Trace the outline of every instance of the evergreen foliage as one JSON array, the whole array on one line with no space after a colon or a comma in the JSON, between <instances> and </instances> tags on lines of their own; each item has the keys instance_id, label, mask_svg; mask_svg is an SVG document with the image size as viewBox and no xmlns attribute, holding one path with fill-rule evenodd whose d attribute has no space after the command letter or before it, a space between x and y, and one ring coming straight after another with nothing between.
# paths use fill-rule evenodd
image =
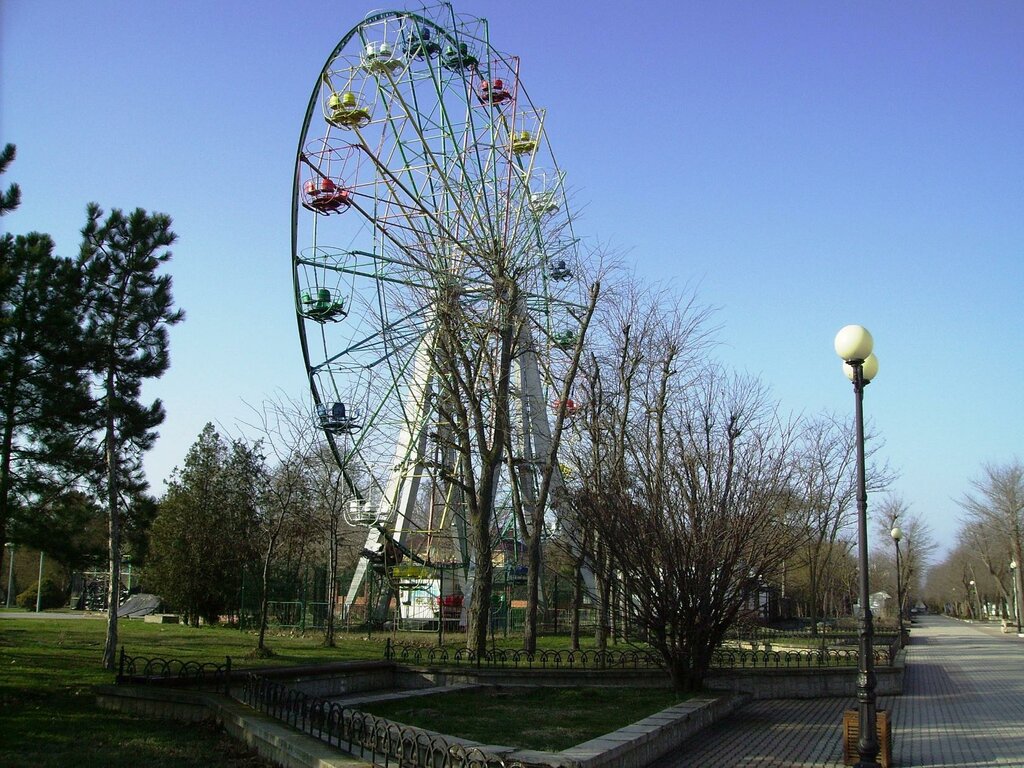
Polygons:
<instances>
[{"instance_id":1,"label":"evergreen foliage","mask_svg":"<svg viewBox=\"0 0 1024 768\"><path fill-rule=\"evenodd\" d=\"M0 216L17 208L20 203L20 187L16 184L11 184L6 192L0 192ZM4 173L9 164L15 159L16 153L16 147L8 142L0 153L0 174Z\"/></svg>"},{"instance_id":2,"label":"evergreen foliage","mask_svg":"<svg viewBox=\"0 0 1024 768\"><path fill-rule=\"evenodd\" d=\"M183 468L175 470L150 532L150 555L146 582L193 625L200 619L211 622L237 604L243 568L258 558L252 544L257 523L257 499L260 458L256 450L241 441L226 443L211 424L207 424L187 454Z\"/></svg>"},{"instance_id":3,"label":"evergreen foliage","mask_svg":"<svg viewBox=\"0 0 1024 768\"><path fill-rule=\"evenodd\" d=\"M59 584L48 578L43 578L42 589L40 590L38 581L34 582L16 597L16 604L20 607L27 610L35 610L38 601L41 610L45 610L63 607L67 601L67 593Z\"/></svg>"},{"instance_id":4,"label":"evergreen foliage","mask_svg":"<svg viewBox=\"0 0 1024 768\"><path fill-rule=\"evenodd\" d=\"M144 403L140 391L145 380L161 376L169 366L168 327L183 320L183 313L174 307L171 276L157 273L171 256L167 249L176 239L168 216L137 209L126 215L116 208L106 218L97 204L89 204L80 255L76 260L57 258L51 237L38 233L0 236L0 541L13 540L31 544L73 567L95 563L101 555L101 522L105 512L111 593L104 666L113 668L117 637L116 615L123 535L132 535L133 550L145 552L139 534L154 516L154 500L143 495L142 455L154 442L165 414L160 400ZM14 183L0 193L0 215L19 205L22 192ZM0 174L5 171L16 155L13 144L0 151ZM89 480L97 491L103 505L99 506L86 493Z\"/></svg>"},{"instance_id":5,"label":"evergreen foliage","mask_svg":"<svg viewBox=\"0 0 1024 768\"><path fill-rule=\"evenodd\" d=\"M166 249L176 240L169 216L137 209L127 215L115 208L104 221L102 208L90 203L79 260L85 279L87 295L84 327L90 348L90 370L93 379L95 400L91 416L103 455L103 476L97 480L108 516L111 595L104 666L113 669L117 642L117 587L120 578L123 512L137 503L146 486L142 473L141 456L158 438L155 429L166 416L161 402L143 403L140 391L145 380L160 377L169 367L168 327L183 320L183 312L174 308L171 276L157 272L172 256Z\"/></svg>"},{"instance_id":6,"label":"evergreen foliage","mask_svg":"<svg viewBox=\"0 0 1024 768\"><path fill-rule=\"evenodd\" d=\"M50 236L38 233L15 236L7 232L0 237L0 541L31 539L30 533L17 530L38 521L40 514L50 513L64 491L89 468L89 455L82 450L84 431L82 414L88 412L88 391L82 371L85 362L80 310L83 299L81 276L74 261L57 257ZM0 213L16 208L21 196L15 184L0 196ZM0 173L15 155L10 144L0 155Z\"/></svg>"},{"instance_id":7,"label":"evergreen foliage","mask_svg":"<svg viewBox=\"0 0 1024 768\"><path fill-rule=\"evenodd\" d=\"M47 557L57 561L70 570L84 570L104 567L106 560L106 523L104 511L90 495L79 490L70 490L55 497L51 502L33 507L32 514L16 520L15 532L19 543L46 553Z\"/></svg>"}]
</instances>

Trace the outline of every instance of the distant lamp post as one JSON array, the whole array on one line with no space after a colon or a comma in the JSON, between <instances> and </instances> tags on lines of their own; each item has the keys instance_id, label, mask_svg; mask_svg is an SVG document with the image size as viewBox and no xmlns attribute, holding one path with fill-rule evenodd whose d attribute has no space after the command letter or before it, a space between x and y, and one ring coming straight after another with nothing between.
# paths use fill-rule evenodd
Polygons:
<instances>
[{"instance_id":1,"label":"distant lamp post","mask_svg":"<svg viewBox=\"0 0 1024 768\"><path fill-rule=\"evenodd\" d=\"M37 587L36 613L41 612L41 596L43 580L44 560L44 553L40 550Z\"/></svg>"},{"instance_id":2,"label":"distant lamp post","mask_svg":"<svg viewBox=\"0 0 1024 768\"><path fill-rule=\"evenodd\" d=\"M13 566L15 547L14 542L6 542L5 545L9 562L8 582L7 589L6 607L10 609L12 602L12 598L14 590L13 573Z\"/></svg>"},{"instance_id":3,"label":"distant lamp post","mask_svg":"<svg viewBox=\"0 0 1024 768\"><path fill-rule=\"evenodd\" d=\"M980 621L982 612L980 597L975 580L973 579L968 582L974 593L975 599L972 610L976 610L975 619L976 620ZM968 594L968 600L971 598Z\"/></svg>"},{"instance_id":4,"label":"distant lamp post","mask_svg":"<svg viewBox=\"0 0 1024 768\"><path fill-rule=\"evenodd\" d=\"M895 544L896 552L897 601L898 625L898 629L900 641L900 648L903 644L903 601L902 592L901 569L900 542L903 537L903 533L900 527L896 526L891 530L890 534Z\"/></svg>"},{"instance_id":5,"label":"distant lamp post","mask_svg":"<svg viewBox=\"0 0 1024 768\"><path fill-rule=\"evenodd\" d=\"M863 406L863 392L865 387L878 373L878 360L872 353L873 339L867 329L858 325L847 325L838 332L834 341L835 352L843 361L844 373L852 381L855 394L855 412L858 495L859 598L861 606L859 637L859 666L857 684L857 695L859 706L858 768L878 768L877 757L879 750L876 720L876 679L873 660L873 623L870 605L868 559L867 518L867 503Z\"/></svg>"},{"instance_id":6,"label":"distant lamp post","mask_svg":"<svg viewBox=\"0 0 1024 768\"><path fill-rule=\"evenodd\" d=\"M1014 610L1017 627L1017 632L1018 636L1022 636L1021 617L1020 599L1018 591L1017 576L1017 572L1018 564L1016 560L1012 560L1010 564L1011 571L1014 589Z\"/></svg>"}]
</instances>

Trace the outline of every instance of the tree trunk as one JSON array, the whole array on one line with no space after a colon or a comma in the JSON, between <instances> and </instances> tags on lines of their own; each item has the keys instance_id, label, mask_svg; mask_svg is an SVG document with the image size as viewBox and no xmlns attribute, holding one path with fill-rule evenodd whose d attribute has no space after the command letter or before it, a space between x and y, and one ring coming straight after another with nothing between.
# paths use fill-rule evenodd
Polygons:
<instances>
[{"instance_id":1,"label":"tree trunk","mask_svg":"<svg viewBox=\"0 0 1024 768\"><path fill-rule=\"evenodd\" d=\"M582 559L575 561L574 568L574 575L571 620L571 649L577 652L580 648L580 618L583 602L583 588Z\"/></svg>"},{"instance_id":2,"label":"tree trunk","mask_svg":"<svg viewBox=\"0 0 1024 768\"><path fill-rule=\"evenodd\" d=\"M7 527L10 511L8 500L12 484L11 475L11 463L13 447L13 433L14 429L13 414L9 411L5 416L5 424L2 445L0 449L0 573L3 573L3 564L6 551L5 543L7 542ZM8 591L12 585L8 583Z\"/></svg>"},{"instance_id":3,"label":"tree trunk","mask_svg":"<svg viewBox=\"0 0 1024 768\"><path fill-rule=\"evenodd\" d=\"M608 638L610 633L610 598L612 573L605 556L599 557L600 566L595 573L595 577L598 595L597 600L597 619L595 629L595 642L598 651L606 651Z\"/></svg>"},{"instance_id":4,"label":"tree trunk","mask_svg":"<svg viewBox=\"0 0 1024 768\"><path fill-rule=\"evenodd\" d=\"M818 633L817 623L818 625L819 605L820 598L819 591L819 585L815 567L812 564L809 568L809 590L810 596L808 608L809 612L811 635L815 637Z\"/></svg>"},{"instance_id":5,"label":"tree trunk","mask_svg":"<svg viewBox=\"0 0 1024 768\"><path fill-rule=\"evenodd\" d=\"M467 635L467 648L477 654L478 658L482 658L486 652L492 590L493 566L491 550L490 515L478 512L471 521L471 530L476 559L472 600L469 613L469 625Z\"/></svg>"},{"instance_id":6,"label":"tree trunk","mask_svg":"<svg viewBox=\"0 0 1024 768\"><path fill-rule=\"evenodd\" d=\"M112 404L115 396L113 371L107 374L106 389L107 406L105 442L107 481L108 534L109 581L108 592L107 630L103 655L103 668L114 671L117 655L118 633L117 614L119 606L119 599L121 552L121 525L118 498L118 455L116 441L115 421Z\"/></svg>"},{"instance_id":7,"label":"tree trunk","mask_svg":"<svg viewBox=\"0 0 1024 768\"><path fill-rule=\"evenodd\" d=\"M331 525L330 538L330 546L326 593L327 607L325 621L325 631L324 644L327 648L336 646L335 633L335 610L337 601L338 539L337 521L333 520Z\"/></svg>"},{"instance_id":8,"label":"tree trunk","mask_svg":"<svg viewBox=\"0 0 1024 768\"><path fill-rule=\"evenodd\" d=\"M261 578L261 592L260 625L257 647L258 651L265 651L265 635L268 623L269 603L268 595L269 587L269 574L271 558L274 544L273 540L268 546L263 559Z\"/></svg>"},{"instance_id":9,"label":"tree trunk","mask_svg":"<svg viewBox=\"0 0 1024 768\"><path fill-rule=\"evenodd\" d=\"M706 672L679 659L673 659L669 664L669 671L674 690L678 693L692 693L702 690Z\"/></svg>"},{"instance_id":10,"label":"tree trunk","mask_svg":"<svg viewBox=\"0 0 1024 768\"><path fill-rule=\"evenodd\" d=\"M1024 622L1024 541L1023 543L1019 517L1015 516L1013 527L1013 540L1011 546L1017 566L1012 572L1012 576L1015 581L1014 589L1015 607L1016 611L1015 622Z\"/></svg>"},{"instance_id":11,"label":"tree trunk","mask_svg":"<svg viewBox=\"0 0 1024 768\"><path fill-rule=\"evenodd\" d=\"M541 533L543 529L543 507L539 515L533 514L532 529L527 540L527 562L528 568L526 616L524 626L524 650L530 653L536 652L537 634L537 618L539 602L539 591L541 560Z\"/></svg>"},{"instance_id":12,"label":"tree trunk","mask_svg":"<svg viewBox=\"0 0 1024 768\"><path fill-rule=\"evenodd\" d=\"M623 631L621 607L622 595L622 586L618 574L613 573L611 578L610 605L614 607L610 612L610 633L613 643L619 643L623 638Z\"/></svg>"}]
</instances>

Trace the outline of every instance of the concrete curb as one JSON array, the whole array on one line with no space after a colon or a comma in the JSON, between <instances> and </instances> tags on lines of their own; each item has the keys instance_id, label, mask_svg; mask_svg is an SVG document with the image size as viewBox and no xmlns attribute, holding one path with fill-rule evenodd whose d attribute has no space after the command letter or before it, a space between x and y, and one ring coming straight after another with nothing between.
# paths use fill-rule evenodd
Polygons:
<instances>
[{"instance_id":1,"label":"concrete curb","mask_svg":"<svg viewBox=\"0 0 1024 768\"><path fill-rule=\"evenodd\" d=\"M221 724L230 735L254 749L262 756L286 768L364 768L371 764L259 713L221 694L134 685L110 685L96 687L97 703L102 707L138 715L191 722L213 720ZM618 730L558 753L520 750L505 746L480 744L420 729L410 729L431 736L441 736L450 742L478 748L507 760L545 768L640 768L678 748L688 738L739 708L750 697L725 695L717 697L694 698Z\"/></svg>"},{"instance_id":2,"label":"concrete curb","mask_svg":"<svg viewBox=\"0 0 1024 768\"><path fill-rule=\"evenodd\" d=\"M603 768L610 765L619 768L640 768L679 748L683 742L720 719L729 715L745 703L749 697L724 695L716 698L695 698L669 708L624 728L559 753L560 765L575 768Z\"/></svg>"},{"instance_id":3,"label":"concrete curb","mask_svg":"<svg viewBox=\"0 0 1024 768\"><path fill-rule=\"evenodd\" d=\"M102 707L137 715L190 722L212 720L222 725L231 737L244 743L264 757L285 768L366 768L372 764L358 759L313 737L305 735L222 694L128 685L110 685L96 687L97 704Z\"/></svg>"}]
</instances>

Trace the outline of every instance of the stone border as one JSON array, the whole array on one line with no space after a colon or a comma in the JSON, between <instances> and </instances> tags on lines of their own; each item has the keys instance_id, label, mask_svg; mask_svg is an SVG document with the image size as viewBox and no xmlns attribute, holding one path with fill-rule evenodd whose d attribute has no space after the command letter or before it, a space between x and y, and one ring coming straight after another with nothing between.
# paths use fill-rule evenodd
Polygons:
<instances>
[{"instance_id":1,"label":"stone border","mask_svg":"<svg viewBox=\"0 0 1024 768\"><path fill-rule=\"evenodd\" d=\"M299 732L272 718L264 716L224 695L136 685L115 685L95 688L98 706L140 716L177 720L186 722L215 721L223 726L228 735L252 748L261 756L285 768L372 768L372 764L358 759L319 740Z\"/></svg>"},{"instance_id":2,"label":"stone border","mask_svg":"<svg viewBox=\"0 0 1024 768\"><path fill-rule=\"evenodd\" d=\"M136 685L117 685L96 687L97 704L102 707L136 715L192 722L212 720L222 724L228 734L254 749L262 756L286 768L365 768L371 764L281 723L221 694ZM485 745L445 736L450 741L474 746L509 761L518 760L529 765L556 768L640 768L675 749L697 732L734 711L746 701L748 697L724 696L715 698L694 698L618 730L558 753L520 750L498 745Z\"/></svg>"},{"instance_id":3,"label":"stone border","mask_svg":"<svg viewBox=\"0 0 1024 768\"><path fill-rule=\"evenodd\" d=\"M736 710L746 701L746 697L725 696L716 698L695 698L669 708L623 728L558 753L547 753L523 750L510 752L506 757L532 765L551 766L555 768L641 768L677 749L690 737ZM488 751L493 751L491 747L483 747Z\"/></svg>"},{"instance_id":4,"label":"stone border","mask_svg":"<svg viewBox=\"0 0 1024 768\"><path fill-rule=\"evenodd\" d=\"M479 748L502 758L550 768L639 768L678 748L684 741L754 698L811 698L852 695L856 670L761 670L709 675L708 683L719 691L684 702L618 730L556 754L485 745L427 731L422 733ZM480 684L507 687L529 683L531 687L599 684L665 686L668 680L662 670L578 670L442 669L404 665L391 662L338 662L329 664L259 670L259 674L289 682L309 695L358 701L376 697L375 692L391 689L392 695L408 696L423 688L447 689ZM261 755L288 768L322 768L366 766L370 764L289 727L223 695L160 685L117 685L96 688L98 705L144 716L191 721L212 719L222 724L229 734L257 750ZM901 693L906 651L901 649L891 668L878 670L880 695ZM233 670L231 680L237 685L250 670Z\"/></svg>"}]
</instances>

